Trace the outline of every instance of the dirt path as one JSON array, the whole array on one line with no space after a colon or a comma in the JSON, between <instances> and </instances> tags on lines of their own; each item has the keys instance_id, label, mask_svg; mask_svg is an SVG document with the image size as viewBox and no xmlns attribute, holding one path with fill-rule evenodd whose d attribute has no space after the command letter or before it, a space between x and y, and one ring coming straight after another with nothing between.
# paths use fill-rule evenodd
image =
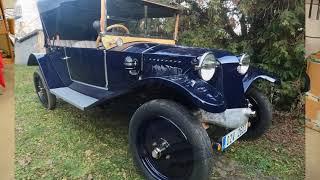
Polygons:
<instances>
[{"instance_id":1,"label":"dirt path","mask_svg":"<svg viewBox=\"0 0 320 180\"><path fill-rule=\"evenodd\" d=\"M306 129L306 173L306 177L309 179L319 179L320 173L319 169L320 155L319 157L320 151L320 133L314 130L307 128Z\"/></svg>"},{"instance_id":2,"label":"dirt path","mask_svg":"<svg viewBox=\"0 0 320 180\"><path fill-rule=\"evenodd\" d=\"M7 87L5 92L1 92L0 99L0 118L1 122L0 129L0 166L0 173L2 179L12 179L14 172L13 155L14 157L14 95L13 91L14 83L14 65L5 65L5 78L7 83Z\"/></svg>"},{"instance_id":3,"label":"dirt path","mask_svg":"<svg viewBox=\"0 0 320 180\"><path fill-rule=\"evenodd\" d=\"M269 176L265 176L260 172L257 170L253 170L249 173L248 174L248 170L237 162L222 155L219 155L217 159L216 157L215 160L213 174L212 179L227 180L240 180L255 179L259 180L263 179L270 180L276 180L280 178Z\"/></svg>"}]
</instances>

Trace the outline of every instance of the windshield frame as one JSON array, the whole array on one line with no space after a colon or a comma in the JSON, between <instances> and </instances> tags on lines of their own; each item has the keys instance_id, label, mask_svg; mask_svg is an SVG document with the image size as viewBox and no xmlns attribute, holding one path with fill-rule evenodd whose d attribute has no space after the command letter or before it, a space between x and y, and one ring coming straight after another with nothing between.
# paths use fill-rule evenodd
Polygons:
<instances>
[{"instance_id":1,"label":"windshield frame","mask_svg":"<svg viewBox=\"0 0 320 180\"><path fill-rule=\"evenodd\" d=\"M147 0L142 0L144 3L144 16L141 20L143 19L145 23L144 26L144 31L142 36L132 34L130 35L128 34L122 36L127 36L142 37L156 39L168 39L176 41L178 40L179 22L180 18L180 14L179 9L165 5ZM173 36L169 38L165 38L152 36L148 35L149 30L148 25L148 21L149 15L148 17L149 4L159 6L173 10L172 9L176 11L173 16L168 16L174 18L175 18L175 22ZM106 5L108 0L101 0L101 10L100 27L101 33L104 34L112 35L112 33L107 33L106 30L108 26L107 20L113 19L113 17L109 16L108 13L107 9L107 5ZM118 17L115 17L116 18L125 19L127 18ZM117 34L114 35L117 36ZM167 17L162 17L165 18Z\"/></svg>"}]
</instances>

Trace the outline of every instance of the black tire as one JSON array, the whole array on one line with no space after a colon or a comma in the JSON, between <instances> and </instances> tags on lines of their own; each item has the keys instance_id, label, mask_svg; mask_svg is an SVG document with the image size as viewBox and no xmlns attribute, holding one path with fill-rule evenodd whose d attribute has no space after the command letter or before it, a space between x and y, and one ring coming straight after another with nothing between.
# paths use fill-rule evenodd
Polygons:
<instances>
[{"instance_id":1,"label":"black tire","mask_svg":"<svg viewBox=\"0 0 320 180\"><path fill-rule=\"evenodd\" d=\"M301 90L302 93L305 93L309 91L310 89L310 78L308 74L306 73L304 73L303 82L303 86Z\"/></svg>"},{"instance_id":2,"label":"black tire","mask_svg":"<svg viewBox=\"0 0 320 180\"><path fill-rule=\"evenodd\" d=\"M272 106L270 102L266 96L258 90L254 88L252 88L247 91L246 96L246 97L253 106L252 105L252 110L256 111L256 116L249 119L250 125L247 132L242 138L242 139L247 140L252 140L261 137L270 127L272 123Z\"/></svg>"},{"instance_id":3,"label":"black tire","mask_svg":"<svg viewBox=\"0 0 320 180\"><path fill-rule=\"evenodd\" d=\"M133 155L133 159L139 170L147 179L193 179L202 180L209 179L213 168L213 152L211 146L211 142L205 129L202 127L200 122L195 119L185 107L169 100L153 100L142 105L134 114L130 122L129 133L129 143L131 151ZM148 142L156 142L159 137L161 142L157 144L162 144L164 140L170 145L159 159L154 158L151 150L159 146Z\"/></svg>"},{"instance_id":4,"label":"black tire","mask_svg":"<svg viewBox=\"0 0 320 180\"><path fill-rule=\"evenodd\" d=\"M41 103L47 110L51 110L55 109L56 105L56 96L50 93L49 88L48 88L43 76L39 69L35 71L33 77L35 90L39 99Z\"/></svg>"}]
</instances>

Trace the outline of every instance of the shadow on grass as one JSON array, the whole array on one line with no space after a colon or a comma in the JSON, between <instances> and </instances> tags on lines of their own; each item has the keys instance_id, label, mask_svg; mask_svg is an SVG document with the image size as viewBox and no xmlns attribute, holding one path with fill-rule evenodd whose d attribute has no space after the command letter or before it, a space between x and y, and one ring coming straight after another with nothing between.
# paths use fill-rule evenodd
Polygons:
<instances>
[{"instance_id":1,"label":"shadow on grass","mask_svg":"<svg viewBox=\"0 0 320 180\"><path fill-rule=\"evenodd\" d=\"M105 143L109 140L100 132L105 132L110 133L119 138L128 140L128 134L130 121L135 111L139 108L140 104L137 104L135 99L126 96L111 101L106 104L99 106L83 111L61 100L58 100L57 109L55 110L62 111L72 111L71 116L68 118L73 125L77 127L77 130L84 131L94 136L98 139L103 143Z\"/></svg>"}]
</instances>

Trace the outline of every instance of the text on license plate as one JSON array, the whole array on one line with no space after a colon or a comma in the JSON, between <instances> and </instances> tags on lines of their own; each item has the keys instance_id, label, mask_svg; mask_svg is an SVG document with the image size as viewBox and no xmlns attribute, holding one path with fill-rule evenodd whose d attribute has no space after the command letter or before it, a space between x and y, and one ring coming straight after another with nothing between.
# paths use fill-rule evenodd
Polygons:
<instances>
[{"instance_id":1,"label":"text on license plate","mask_svg":"<svg viewBox=\"0 0 320 180\"><path fill-rule=\"evenodd\" d=\"M228 147L237 140L244 134L247 132L248 127L248 123L245 124L234 130L228 134L223 137L222 140L222 150L226 149Z\"/></svg>"}]
</instances>

